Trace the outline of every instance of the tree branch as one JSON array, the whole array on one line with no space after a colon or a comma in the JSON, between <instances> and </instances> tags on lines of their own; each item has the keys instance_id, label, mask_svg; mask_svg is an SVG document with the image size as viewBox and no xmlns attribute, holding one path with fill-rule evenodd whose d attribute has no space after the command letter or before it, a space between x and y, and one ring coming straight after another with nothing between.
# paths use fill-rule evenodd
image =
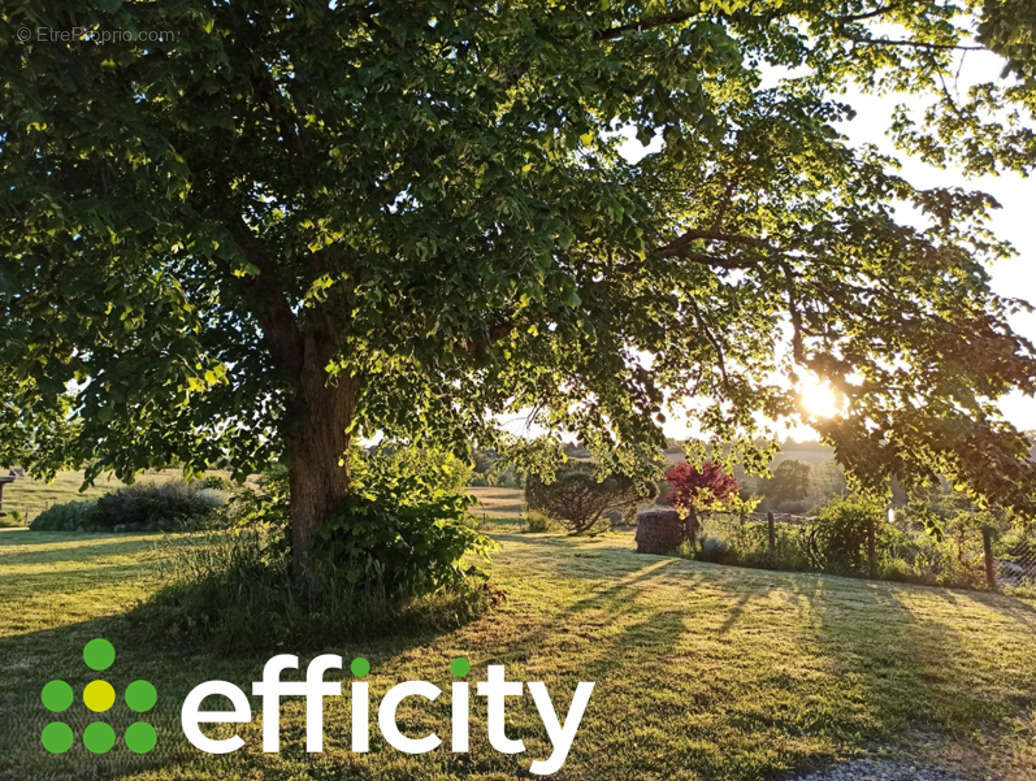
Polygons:
<instances>
[{"instance_id":1,"label":"tree branch","mask_svg":"<svg viewBox=\"0 0 1036 781\"><path fill-rule=\"evenodd\" d=\"M836 17L834 21L841 22L854 22L882 16L895 10L902 6L902 3L892 3L888 5L879 7L869 12L864 12Z\"/></svg>"},{"instance_id":2,"label":"tree branch","mask_svg":"<svg viewBox=\"0 0 1036 781\"><path fill-rule=\"evenodd\" d=\"M236 244L248 260L260 270L259 278L254 281L235 275L229 263L221 259L215 258L225 277L238 287L244 299L259 322L275 363L283 372L293 378L297 378L302 367L303 349L303 339L295 316L285 296L283 283L276 268L240 216L228 226Z\"/></svg>"},{"instance_id":3,"label":"tree branch","mask_svg":"<svg viewBox=\"0 0 1036 781\"><path fill-rule=\"evenodd\" d=\"M717 362L720 373L722 377L723 383L725 389L729 387L729 381L725 363L725 356L722 346L709 329L697 305L691 299L690 304L700 328L717 353Z\"/></svg>"},{"instance_id":4,"label":"tree branch","mask_svg":"<svg viewBox=\"0 0 1036 781\"><path fill-rule=\"evenodd\" d=\"M672 12L635 21L624 25L598 30L593 33L593 40L606 40L616 38L627 32L648 30L662 26L679 23L698 16L700 12Z\"/></svg>"},{"instance_id":5,"label":"tree branch","mask_svg":"<svg viewBox=\"0 0 1036 781\"><path fill-rule=\"evenodd\" d=\"M900 46L932 50L984 51L986 47L957 44L945 44L905 39L871 38L865 38L857 36L850 36L845 39L856 44L882 46Z\"/></svg>"}]
</instances>

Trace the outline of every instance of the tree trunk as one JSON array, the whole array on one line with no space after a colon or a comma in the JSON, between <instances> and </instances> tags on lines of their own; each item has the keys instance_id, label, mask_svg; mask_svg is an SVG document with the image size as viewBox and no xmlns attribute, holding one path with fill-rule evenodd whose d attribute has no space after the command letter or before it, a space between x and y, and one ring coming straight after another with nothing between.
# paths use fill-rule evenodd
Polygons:
<instances>
[{"instance_id":1,"label":"tree trunk","mask_svg":"<svg viewBox=\"0 0 1036 781\"><path fill-rule=\"evenodd\" d=\"M292 566L297 583L312 587L310 567L314 536L328 515L342 502L349 492L348 449L350 440L347 430L355 409L356 399L355 383L348 377L337 378L337 385L328 385L322 354L308 339L295 398L288 411L286 453L289 469Z\"/></svg>"}]
</instances>

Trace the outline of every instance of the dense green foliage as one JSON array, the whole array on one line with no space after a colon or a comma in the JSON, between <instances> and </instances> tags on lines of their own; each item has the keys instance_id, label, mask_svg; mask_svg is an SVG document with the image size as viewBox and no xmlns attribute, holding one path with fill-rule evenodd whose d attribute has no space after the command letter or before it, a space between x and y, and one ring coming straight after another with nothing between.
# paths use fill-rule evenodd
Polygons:
<instances>
[{"instance_id":1,"label":"dense green foliage","mask_svg":"<svg viewBox=\"0 0 1036 781\"><path fill-rule=\"evenodd\" d=\"M360 611L374 612L381 607L426 594L464 592L463 581L469 576L483 574L476 563L490 551L489 539L476 530L476 521L468 512L472 499L456 491L471 474L459 460L445 460L438 468L429 460L435 457L409 448L385 446L354 454L354 472L360 482L357 492L338 505L319 532L314 564L315 594L296 594L286 580L281 582L282 595L272 603L283 607L304 598L323 602L350 601ZM289 518L286 472L276 468L261 477L256 488L244 488L235 494L220 513L222 525L248 533L265 542L267 558L264 563L250 554L252 547L228 548L227 567L237 569L237 553L245 553L244 559L280 574L287 573Z\"/></svg>"},{"instance_id":2,"label":"dense green foliage","mask_svg":"<svg viewBox=\"0 0 1036 781\"><path fill-rule=\"evenodd\" d=\"M317 574L326 588L361 595L372 600L398 600L460 587L466 577L481 571L470 562L461 563L467 554L485 556L489 549L488 538L476 531L474 518L468 513L469 502L466 497L444 494L425 501L398 503L390 495L372 499L362 496L352 497L340 506L321 528L317 537Z\"/></svg>"},{"instance_id":3,"label":"dense green foliage","mask_svg":"<svg viewBox=\"0 0 1036 781\"><path fill-rule=\"evenodd\" d=\"M1034 348L1010 329L1006 318L1026 305L990 291L987 266L1012 251L984 227L993 199L955 187L916 188L897 173L898 161L841 134L854 91L901 95L892 130L898 149L979 172L1034 168L1032 16L1027 0L893 3L823 0L693 2L676 9L653 2L458 4L396 2L123 3L46 0L14 3L0 14L0 220L0 356L5 402L27 426L3 418L3 448L43 468L89 462L89 476L181 461L191 471L222 465L242 475L282 456L289 467L296 569L306 570L315 531L354 487L339 463L352 441L363 436L453 447L503 447L495 414L534 409L540 427L576 431L602 464L632 470L657 453L668 392L690 389L702 404L695 417L704 434L744 444L729 453L749 457L760 420L804 416L786 379L813 370L846 397L846 415L817 423L843 463L870 484L945 472L979 498L1031 508L1033 477L1026 441L999 415L993 399L1010 389L1036 390ZM946 77L976 32L978 45L1006 57L1005 77L955 97ZM99 44L88 36L112 29L175 32L161 41L126 37ZM32 30L85 30L67 40L34 39ZM621 152L629 135L648 145L642 157ZM896 220L902 206L917 214L914 225Z\"/></svg>"},{"instance_id":4,"label":"dense green foliage","mask_svg":"<svg viewBox=\"0 0 1036 781\"><path fill-rule=\"evenodd\" d=\"M356 454L352 461L351 473L356 484L370 487L408 483L409 489L430 493L462 494L471 485L474 468L471 463L448 451L384 441L377 446Z\"/></svg>"},{"instance_id":5,"label":"dense green foliage","mask_svg":"<svg viewBox=\"0 0 1036 781\"><path fill-rule=\"evenodd\" d=\"M96 501L74 501L54 504L37 515L30 523L30 528L36 531L44 530L51 531L74 531L81 528L87 528L91 525L96 506Z\"/></svg>"},{"instance_id":6,"label":"dense green foliage","mask_svg":"<svg viewBox=\"0 0 1036 781\"><path fill-rule=\"evenodd\" d=\"M88 530L123 531L156 530L177 530L202 526L214 520L215 511L225 502L226 495L222 490L201 487L201 483L187 485L177 482L147 483L125 486L105 494L95 500L66 502L54 504L37 515L29 526L34 530L59 530L63 531Z\"/></svg>"},{"instance_id":7,"label":"dense green foliage","mask_svg":"<svg viewBox=\"0 0 1036 781\"><path fill-rule=\"evenodd\" d=\"M203 524L218 506L223 504L226 497L222 491L174 482L159 483L148 483L126 486L106 494L98 499L90 521L91 526L100 529L112 530L120 526L124 530L157 529L168 530L189 528Z\"/></svg>"},{"instance_id":8,"label":"dense green foliage","mask_svg":"<svg viewBox=\"0 0 1036 781\"><path fill-rule=\"evenodd\" d=\"M834 500L820 509L811 525L810 546L814 562L819 569L842 574L867 574L869 565L869 540L873 538L875 546L879 544L877 538L885 529L883 513L880 504L857 497L847 497Z\"/></svg>"}]
</instances>

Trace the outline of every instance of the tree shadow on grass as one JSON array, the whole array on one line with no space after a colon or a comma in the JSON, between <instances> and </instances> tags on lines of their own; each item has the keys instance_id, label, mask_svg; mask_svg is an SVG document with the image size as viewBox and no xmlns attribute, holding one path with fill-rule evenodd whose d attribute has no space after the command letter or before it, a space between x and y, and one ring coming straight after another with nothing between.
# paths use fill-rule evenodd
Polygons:
<instances>
[{"instance_id":1,"label":"tree shadow on grass","mask_svg":"<svg viewBox=\"0 0 1036 781\"><path fill-rule=\"evenodd\" d=\"M141 576L140 565L113 563L109 565L62 570L58 579L50 572L0 574L0 593L7 599L24 599L36 597L51 593L72 592L119 580L127 580Z\"/></svg>"},{"instance_id":2,"label":"tree shadow on grass","mask_svg":"<svg viewBox=\"0 0 1036 781\"><path fill-rule=\"evenodd\" d=\"M918 726L950 736L1000 729L1011 718L1031 708L1036 687L1036 635L1032 631L1032 606L1004 596L818 575L737 568L649 556L630 558L627 550L602 545L585 547L599 551L606 567L611 551L626 553L607 586L545 616L514 642L508 657L520 662L544 652L543 637L554 631L567 652L566 625L593 636L594 654L579 660L579 673L608 687L608 697L629 697L630 689L652 692L650 704L631 698L628 712L637 714L637 756L655 758L639 768L661 774L693 768L705 777L727 774L733 762L750 778L775 777L853 752L873 741L887 741ZM581 562L582 549L570 550L557 559L537 565L554 575L599 579L602 573ZM688 600L679 608L664 600L652 605L635 604L657 586L667 586L682 580ZM561 547L551 538L517 537L516 542L547 551ZM604 775L618 767L606 744L622 742L603 727L606 745L596 744L613 764L600 767ZM734 759L735 743L770 742ZM641 672L633 681L616 679L616 667L628 676L630 668ZM992 639L1000 637L1014 648L1007 652ZM727 749L720 748L722 734L732 735ZM712 676L711 684L694 678L696 674ZM681 741L668 734L680 730Z\"/></svg>"},{"instance_id":3,"label":"tree shadow on grass","mask_svg":"<svg viewBox=\"0 0 1036 781\"><path fill-rule=\"evenodd\" d=\"M166 538L162 533L155 533L146 537L135 535L128 538L122 535L84 536L82 540L70 539L68 534L58 536L56 532L54 542L60 542L60 546L51 545L43 551L23 551L18 549L30 545L48 545L48 541L20 542L11 546L15 552L0 552L0 566L12 566L18 564L38 564L43 563L54 564L66 561L80 561L98 557L127 556L157 549ZM0 537L0 549L8 546L7 541Z\"/></svg>"},{"instance_id":4,"label":"tree shadow on grass","mask_svg":"<svg viewBox=\"0 0 1036 781\"><path fill-rule=\"evenodd\" d=\"M346 666L353 657L364 656L376 670L383 662L434 643L438 637L457 627L406 629L358 638L328 627L327 639L319 644L278 644L231 653L200 650L197 642L188 649L158 643L132 611L0 639L0 655L6 662L0 670L0 738L0 779L15 781L30 779L106 779L189 763L210 767L210 758L188 744L179 725L180 706L190 689L205 680L231 680L249 695L252 681L261 680L263 664L275 653L299 653L303 670L308 659L323 651L342 655ZM160 737L157 750L145 755L134 755L122 745L122 729L140 719L152 724ZM61 719L72 726L77 740L68 753L52 757L40 745L40 732L47 723ZM99 719L114 726L117 736L116 747L109 753L95 757L81 745L84 726ZM157 706L145 715L132 713L121 698L127 684L139 678L151 682L159 693ZM45 683L56 678L69 682L76 694L74 705L61 715L48 712L41 706L40 693ZM117 692L115 707L101 715L89 712L82 701L84 685L97 678L109 681ZM117 651L115 665L103 672L88 670L81 657L86 642L99 636L111 641ZM245 772L248 764L265 760L242 754L237 771ZM259 724L259 708L253 700L253 719ZM257 742L253 733L249 740L256 751ZM245 724L242 734L255 728ZM347 668L340 675L348 681Z\"/></svg>"},{"instance_id":5,"label":"tree shadow on grass","mask_svg":"<svg viewBox=\"0 0 1036 781\"><path fill-rule=\"evenodd\" d=\"M830 662L830 676L823 685L841 691L843 728L839 737L849 745L863 741L892 741L920 731L938 734L955 742L980 732L988 734L1006 729L1008 720L1032 708L1036 683L1033 666L1036 642L1026 608L1002 597L866 581L844 581L838 578L817 579L812 589L800 582L797 592L813 618L809 625L817 651Z\"/></svg>"}]
</instances>

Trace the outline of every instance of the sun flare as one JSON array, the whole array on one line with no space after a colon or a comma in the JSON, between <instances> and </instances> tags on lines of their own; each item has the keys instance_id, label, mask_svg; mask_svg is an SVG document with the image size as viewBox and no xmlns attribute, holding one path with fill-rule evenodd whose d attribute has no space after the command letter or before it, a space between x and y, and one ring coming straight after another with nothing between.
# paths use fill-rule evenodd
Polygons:
<instances>
[{"instance_id":1,"label":"sun flare","mask_svg":"<svg viewBox=\"0 0 1036 781\"><path fill-rule=\"evenodd\" d=\"M810 376L803 379L799 387L800 404L804 412L811 417L822 418L829 418L838 415L841 411L841 403L838 395L828 382L822 381L815 377Z\"/></svg>"}]
</instances>

